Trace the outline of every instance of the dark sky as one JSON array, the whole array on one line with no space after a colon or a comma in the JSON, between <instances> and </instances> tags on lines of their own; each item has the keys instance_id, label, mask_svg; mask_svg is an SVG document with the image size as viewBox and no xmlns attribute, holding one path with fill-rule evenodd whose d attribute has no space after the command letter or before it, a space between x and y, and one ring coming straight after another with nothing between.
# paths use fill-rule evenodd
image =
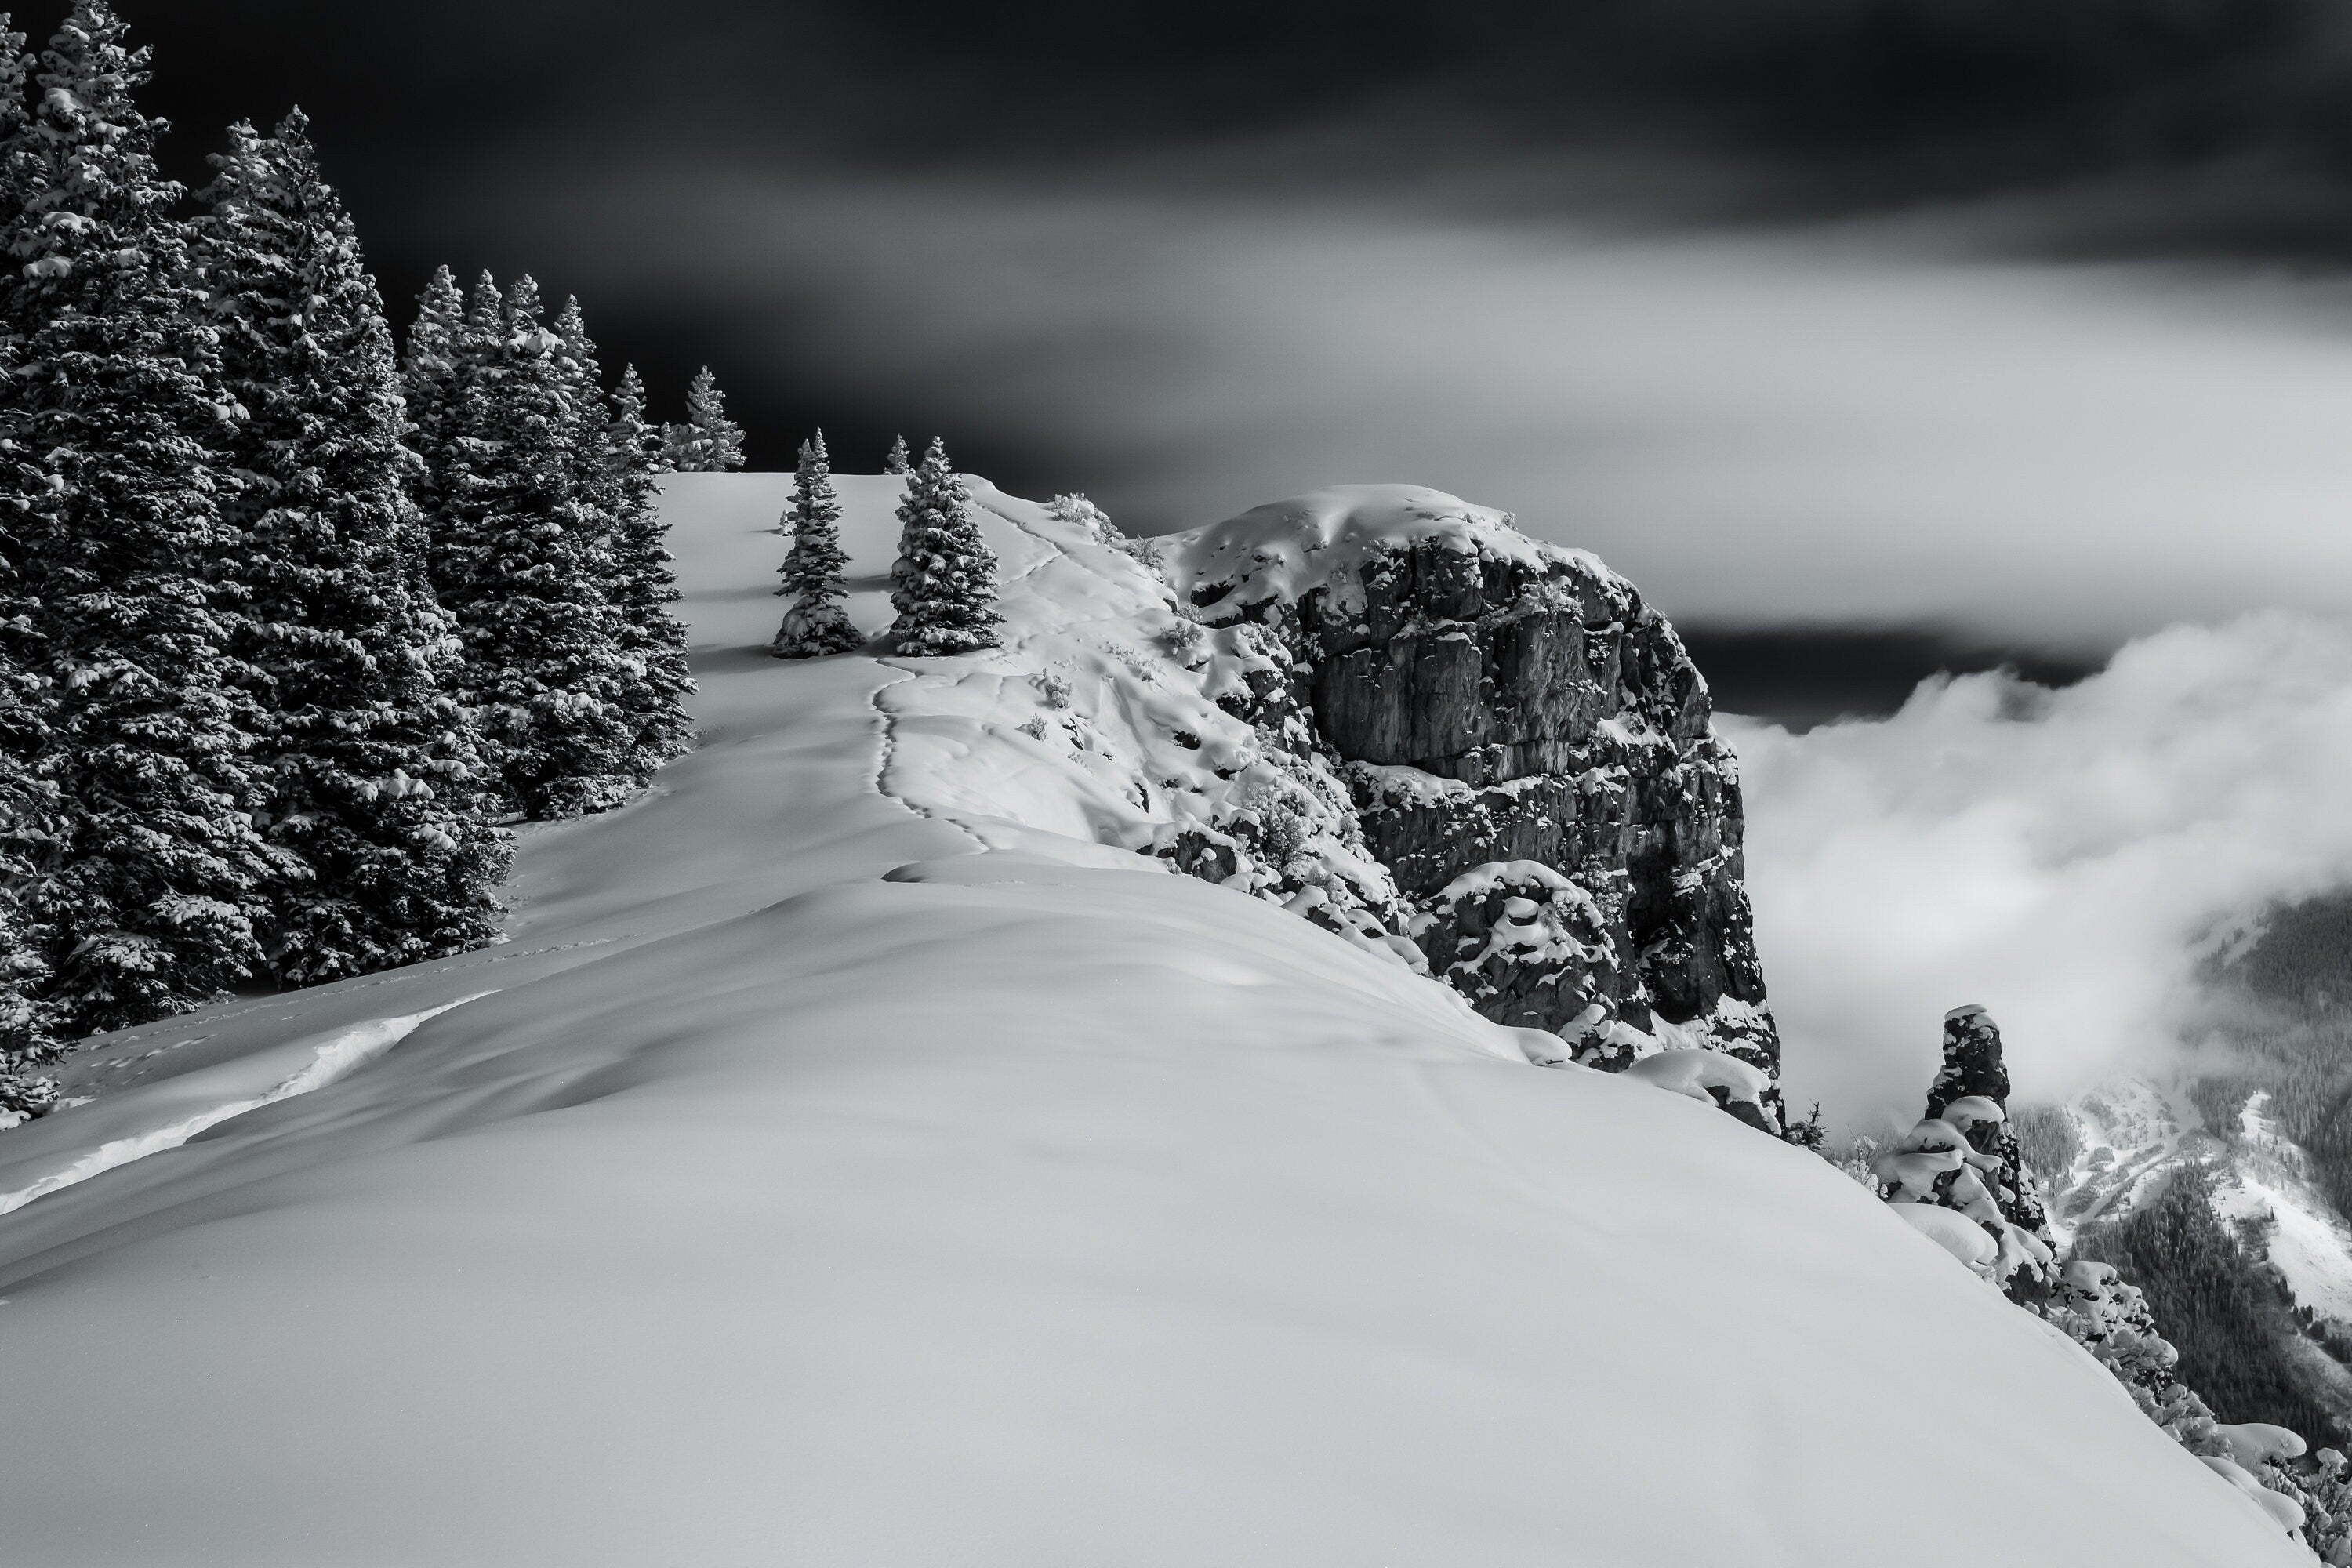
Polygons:
<instances>
[{"instance_id":1,"label":"dark sky","mask_svg":"<svg viewBox=\"0 0 2352 1568\"><path fill-rule=\"evenodd\" d=\"M180 126L173 152L186 178L230 118L270 120L299 100L356 208L389 290L405 297L435 262L537 270L560 288L567 258L482 209L482 189L591 191L600 169L654 165L688 183L716 168L1036 172L1276 133L1330 130L1254 172L1313 186L1507 165L1536 150L1633 146L1738 155L1740 177L1685 199L1742 214L1882 208L1964 191L2025 188L2114 171L2182 171L2237 157L2261 163L2264 193L2222 201L2180 194L2063 243L2246 247L2287 254L2332 254L2352 237L2333 175L2352 163L2352 64L2343 8L2312 0L1192 0L1189 3L818 4L744 0L124 0L124 11L157 54L152 101ZM676 385L704 359L724 366L762 465L784 462L807 417L827 405L824 369L727 363L744 345L723 311L689 297L589 300L614 350ZM876 409L826 410L868 441L896 422ZM54 21L54 5L22 14L37 36Z\"/></svg>"},{"instance_id":2,"label":"dark sky","mask_svg":"<svg viewBox=\"0 0 2352 1568\"><path fill-rule=\"evenodd\" d=\"M2352 9L2320 0L1193 0L1187 4L625 4L618 0L122 0L157 59L150 101L176 122L175 171L194 181L225 122L303 105L399 313L433 264L536 274L551 292L579 291L611 363L637 361L662 398L711 363L765 468L821 421L847 468L895 432L946 435L961 464L1026 494L1084 488L1145 531L1202 521L1286 490L1346 479L1414 479L1517 509L1548 536L1592 544L1725 647L1717 684L1821 681L1824 658L1874 692L1947 648L2036 647L2068 661L2195 607L2196 581L2152 578L2109 604L2081 592L2128 542L2162 537L2195 548L2235 524L2164 498L2237 493L2246 472L2294 474L2270 506L2279 547L2220 588L2219 609L2263 604L2314 575L2294 546L2336 474L2260 444L2334 416L2335 373L2263 336L2261 300L2144 307L2146 289L2100 268L2148 262L2323 280L2352 249ZM2065 558L2030 565L2019 594L1966 553L1967 503L2011 513L2030 542L2114 471L2148 494L2107 506ZM2100 412L2143 359L2182 391L2143 431ZM2159 473L2244 395L2237 383L2308 392ZM1933 359L1890 416L1855 356ZM1513 336L1554 335L1596 384L1556 386ZM1895 262L1825 289L1859 224ZM1654 298L1599 232L1656 245ZM1747 237L1832 235L1843 250L1747 252ZM1789 426L1769 367L1784 362L1810 424ZM1696 320L1745 370L1726 395ZM2144 314L2151 349L2118 345L2117 310ZM2012 329L2042 346L2005 362L1981 347ZM2021 415L2009 380L2066 389ZM2038 472L2046 446L2098 455ZM2237 323L2225 343L2198 324L2218 309ZM1811 563L1764 591L1772 561ZM1982 319L1938 343L1927 323ZM2081 441L2046 438L2084 408ZM1979 472L2025 476L1974 497ZM19 17L38 36L61 6Z\"/></svg>"}]
</instances>

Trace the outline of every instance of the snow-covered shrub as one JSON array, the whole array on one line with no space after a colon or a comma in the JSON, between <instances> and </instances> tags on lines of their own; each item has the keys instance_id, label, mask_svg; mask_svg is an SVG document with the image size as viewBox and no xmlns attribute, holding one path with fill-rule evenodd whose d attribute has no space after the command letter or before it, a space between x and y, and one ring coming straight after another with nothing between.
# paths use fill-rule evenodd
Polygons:
<instances>
[{"instance_id":1,"label":"snow-covered shrub","mask_svg":"<svg viewBox=\"0 0 2352 1568\"><path fill-rule=\"evenodd\" d=\"M1033 674L1031 680L1045 707L1055 710L1067 709L1071 704L1072 686L1067 677L1057 670L1045 669Z\"/></svg>"},{"instance_id":2,"label":"snow-covered shrub","mask_svg":"<svg viewBox=\"0 0 2352 1568\"><path fill-rule=\"evenodd\" d=\"M1828 1132L1824 1124L1822 1101L1814 1100L1807 1116L1801 1118L1789 1117L1781 1136L1787 1142L1827 1157Z\"/></svg>"},{"instance_id":3,"label":"snow-covered shrub","mask_svg":"<svg viewBox=\"0 0 2352 1568\"><path fill-rule=\"evenodd\" d=\"M1180 663L1191 668L1207 638L1207 630L1193 620L1180 617L1171 623L1162 635L1162 643L1170 654Z\"/></svg>"},{"instance_id":4,"label":"snow-covered shrub","mask_svg":"<svg viewBox=\"0 0 2352 1568\"><path fill-rule=\"evenodd\" d=\"M57 1107L60 1091L55 1079L41 1076L22 1063L11 1062L0 1066L0 1131L10 1129L44 1115Z\"/></svg>"},{"instance_id":5,"label":"snow-covered shrub","mask_svg":"<svg viewBox=\"0 0 2352 1568\"><path fill-rule=\"evenodd\" d=\"M1856 1134L1831 1161L1843 1173L1875 1194L1881 1194L1881 1185L1875 1171L1875 1164L1885 1147L1881 1141L1868 1134Z\"/></svg>"},{"instance_id":6,"label":"snow-covered shrub","mask_svg":"<svg viewBox=\"0 0 2352 1568\"><path fill-rule=\"evenodd\" d=\"M1264 831L1261 841L1270 862L1277 868L1285 868L1304 852L1311 831L1306 819L1286 798L1276 798L1262 808Z\"/></svg>"},{"instance_id":7,"label":"snow-covered shrub","mask_svg":"<svg viewBox=\"0 0 2352 1568\"><path fill-rule=\"evenodd\" d=\"M1117 543L1126 537L1105 511L1083 494L1074 492L1054 496L1046 503L1046 511L1057 520L1083 529L1097 542Z\"/></svg>"}]
</instances>

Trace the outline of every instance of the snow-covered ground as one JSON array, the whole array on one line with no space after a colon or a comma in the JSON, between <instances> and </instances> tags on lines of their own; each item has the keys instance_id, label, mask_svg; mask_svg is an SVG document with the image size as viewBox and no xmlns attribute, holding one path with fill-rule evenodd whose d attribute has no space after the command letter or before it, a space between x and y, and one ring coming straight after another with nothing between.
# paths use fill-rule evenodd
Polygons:
<instances>
[{"instance_id":1,"label":"snow-covered ground","mask_svg":"<svg viewBox=\"0 0 2352 1568\"><path fill-rule=\"evenodd\" d=\"M93 1101L0 1138L0 1194L49 1188L0 1218L1 1540L8 1562L46 1564L964 1565L1803 1565L2105 1562L2244 1567L2305 1562L2249 1502L2144 1420L2108 1376L1822 1162L1640 1081L1528 1066L1518 1040L1394 960L1244 893L1173 875L1124 847L1189 799L1168 725L1213 721L1148 576L992 491L984 531L1006 562L1013 648L955 662L768 659L784 476L690 476L669 489L699 676L704 745L626 812L530 834L505 947L126 1033L80 1062L69 1090ZM863 625L879 624L892 479L844 482Z\"/></svg>"}]
</instances>

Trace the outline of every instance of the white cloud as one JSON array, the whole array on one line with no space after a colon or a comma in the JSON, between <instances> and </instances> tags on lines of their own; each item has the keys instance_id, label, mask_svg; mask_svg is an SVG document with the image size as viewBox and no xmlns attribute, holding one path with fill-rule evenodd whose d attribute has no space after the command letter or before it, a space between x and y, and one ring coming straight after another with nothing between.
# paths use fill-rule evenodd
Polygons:
<instances>
[{"instance_id":1,"label":"white cloud","mask_svg":"<svg viewBox=\"0 0 2352 1568\"><path fill-rule=\"evenodd\" d=\"M1066 478L1130 522L1187 527L1332 481L1416 481L1515 511L1531 532L1597 551L1681 622L1942 624L2008 642L2098 649L2170 623L2282 606L2352 613L2352 532L2340 525L2352 475L2352 349L2338 282L2205 268L1996 259L1972 217L1775 231L1631 226L1520 213L1470 215L1398 193L1314 200L1239 191L1215 180L824 180L648 181L627 216L657 247L609 232L610 202L530 215L576 239L569 249L590 298L682 289L734 300L749 342L771 342L773 365L866 407L923 406L964 430L1069 454ZM544 195L496 188L503 209Z\"/></svg>"},{"instance_id":2,"label":"white cloud","mask_svg":"<svg viewBox=\"0 0 2352 1568\"><path fill-rule=\"evenodd\" d=\"M2019 1099L2051 1099L2077 1089L2118 1063L2179 1048L2193 1007L2198 946L2227 921L2352 880L2352 625L2273 612L2216 626L2178 626L2126 645L2103 674L2054 693L2001 674L1925 683L1898 714L1794 733L1750 720L1727 721L1744 759L1750 883L1768 984L1784 1032L1788 1085L1799 1104L1818 1097L1843 1129L1911 1119L1936 1066L1942 1012L1965 1001L1986 1004L2002 1026Z\"/></svg>"}]
</instances>

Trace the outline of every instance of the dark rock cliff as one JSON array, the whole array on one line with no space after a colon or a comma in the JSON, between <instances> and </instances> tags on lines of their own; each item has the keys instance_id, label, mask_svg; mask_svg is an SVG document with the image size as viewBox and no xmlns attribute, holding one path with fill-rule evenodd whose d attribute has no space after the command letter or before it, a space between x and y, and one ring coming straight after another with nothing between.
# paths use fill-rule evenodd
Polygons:
<instances>
[{"instance_id":1,"label":"dark rock cliff","mask_svg":"<svg viewBox=\"0 0 2352 1568\"><path fill-rule=\"evenodd\" d=\"M1411 910L1410 931L1432 966L1496 1021L1554 1030L1595 1065L1621 1066L1659 1045L1714 1045L1771 1070L1779 1058L1744 891L1737 759L1713 731L1707 689L1668 623L1592 556L1529 540L1500 515L1430 490L1368 485L1317 492L1166 542L1160 562L1204 624L1266 626L1288 646L1296 673L1286 706L1346 767L1367 847L1389 868Z\"/></svg>"}]
</instances>

